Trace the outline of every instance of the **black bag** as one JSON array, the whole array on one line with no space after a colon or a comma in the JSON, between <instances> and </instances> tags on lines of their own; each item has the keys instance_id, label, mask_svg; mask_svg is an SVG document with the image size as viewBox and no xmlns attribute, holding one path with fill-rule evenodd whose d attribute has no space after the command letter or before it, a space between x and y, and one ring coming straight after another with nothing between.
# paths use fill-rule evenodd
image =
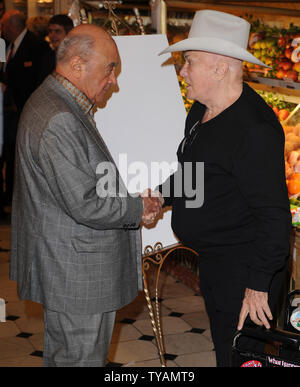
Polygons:
<instances>
[{"instance_id":1,"label":"black bag","mask_svg":"<svg viewBox=\"0 0 300 387\"><path fill-rule=\"evenodd\" d=\"M300 334L285 331L276 329L276 330L271 329L267 330L261 327L249 328L244 328L235 334L232 347L232 367L300 367ZM242 347L240 343L242 337L252 338L253 339L262 341L266 344L264 353L254 353Z\"/></svg>"}]
</instances>

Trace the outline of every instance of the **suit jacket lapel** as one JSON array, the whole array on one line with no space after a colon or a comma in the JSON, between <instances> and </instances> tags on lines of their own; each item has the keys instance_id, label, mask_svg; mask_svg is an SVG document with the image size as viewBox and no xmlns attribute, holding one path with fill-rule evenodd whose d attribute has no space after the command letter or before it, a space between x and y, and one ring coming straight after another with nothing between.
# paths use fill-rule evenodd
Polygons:
<instances>
[{"instance_id":1,"label":"suit jacket lapel","mask_svg":"<svg viewBox=\"0 0 300 387\"><path fill-rule=\"evenodd\" d=\"M21 62L23 61L24 57L23 53L26 47L28 39L29 31L27 31L22 40L15 54L12 58L7 65L9 69L9 67L14 65L14 63Z\"/></svg>"},{"instance_id":2,"label":"suit jacket lapel","mask_svg":"<svg viewBox=\"0 0 300 387\"><path fill-rule=\"evenodd\" d=\"M85 113L83 113L81 109L80 110L80 115L78 115L79 118L85 127L95 140L98 145L100 146L101 150L105 153L109 160L110 161L114 163L114 162L113 158L108 149L100 133L97 128L95 123L92 123L92 116L90 120Z\"/></svg>"}]
</instances>

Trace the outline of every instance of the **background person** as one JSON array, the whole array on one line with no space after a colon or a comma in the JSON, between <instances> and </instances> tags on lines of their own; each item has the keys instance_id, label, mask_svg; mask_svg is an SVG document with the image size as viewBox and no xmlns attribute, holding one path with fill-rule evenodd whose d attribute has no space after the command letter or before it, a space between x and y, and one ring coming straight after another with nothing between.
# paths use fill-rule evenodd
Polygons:
<instances>
[{"instance_id":1,"label":"background person","mask_svg":"<svg viewBox=\"0 0 300 387\"><path fill-rule=\"evenodd\" d=\"M28 19L27 20L27 29L34 33L43 40L48 36L48 24L49 20L47 17L43 16L35 16Z\"/></svg>"},{"instance_id":2,"label":"background person","mask_svg":"<svg viewBox=\"0 0 300 387\"><path fill-rule=\"evenodd\" d=\"M51 17L48 24L48 34L51 46L54 50L56 52L59 46L62 41L71 30L74 27L72 19L66 15L62 14L58 14Z\"/></svg>"},{"instance_id":3,"label":"background person","mask_svg":"<svg viewBox=\"0 0 300 387\"><path fill-rule=\"evenodd\" d=\"M10 203L12 198L14 167L14 154L17 128L19 117L26 101L31 94L54 68L55 62L53 53L47 42L40 39L34 34L26 28L26 18L22 12L14 10L8 10L3 16L1 20L2 38L8 42L6 57L6 62L2 68L1 77L1 81L4 85L4 139L3 152L0 162L0 205L2 213L5 216L3 208L6 203ZM5 182L2 172L4 166L4 170ZM4 184L6 188L5 193L3 188Z\"/></svg>"},{"instance_id":4,"label":"background person","mask_svg":"<svg viewBox=\"0 0 300 387\"><path fill-rule=\"evenodd\" d=\"M4 14L6 9L5 4L6 3L2 0L0 0L0 21L1 19L2 18Z\"/></svg>"}]
</instances>

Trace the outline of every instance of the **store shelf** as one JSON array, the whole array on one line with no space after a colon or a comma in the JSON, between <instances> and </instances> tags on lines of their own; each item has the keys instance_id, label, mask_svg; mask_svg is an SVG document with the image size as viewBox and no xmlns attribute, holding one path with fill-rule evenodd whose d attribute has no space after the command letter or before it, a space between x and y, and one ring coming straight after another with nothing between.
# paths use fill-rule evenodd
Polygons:
<instances>
[{"instance_id":1,"label":"store shelf","mask_svg":"<svg viewBox=\"0 0 300 387\"><path fill-rule=\"evenodd\" d=\"M245 74L244 79L253 89L260 90L280 94L285 96L285 101L294 103L299 104L300 102L300 82L285 81L283 80L269 78L259 77L249 77Z\"/></svg>"},{"instance_id":2,"label":"store shelf","mask_svg":"<svg viewBox=\"0 0 300 387\"><path fill-rule=\"evenodd\" d=\"M276 2L271 3L269 4L261 2L257 2L255 6L245 1L244 4L235 4L225 1L219 2L206 0L206 2L183 1L169 0L165 0L169 12L192 13L198 10L207 9L230 13L241 17L248 15L254 16L262 22L267 23L271 26L276 26L282 28L289 28L290 23L296 25L300 25L300 11L299 7L291 9L292 8L282 8L286 2L280 1L280 7L276 8Z\"/></svg>"},{"instance_id":3,"label":"store shelf","mask_svg":"<svg viewBox=\"0 0 300 387\"><path fill-rule=\"evenodd\" d=\"M175 0L165 0L168 7L171 8L182 11L190 11L195 12L196 10L205 9L220 10L218 11L228 12L236 14L239 13L239 14L247 12L251 14L276 15L286 16L293 17L300 17L300 11L293 9L286 9L273 7L257 6L253 6L245 4L244 5L238 4L232 4L209 2L203 2L177 1Z\"/></svg>"},{"instance_id":4,"label":"store shelf","mask_svg":"<svg viewBox=\"0 0 300 387\"><path fill-rule=\"evenodd\" d=\"M256 90L264 91L274 93L272 94L277 94L281 96L284 96L284 101L293 103L298 104L300 103L300 95L299 90L291 90L289 89L266 85L253 82L245 80L249 85L251 87Z\"/></svg>"}]
</instances>

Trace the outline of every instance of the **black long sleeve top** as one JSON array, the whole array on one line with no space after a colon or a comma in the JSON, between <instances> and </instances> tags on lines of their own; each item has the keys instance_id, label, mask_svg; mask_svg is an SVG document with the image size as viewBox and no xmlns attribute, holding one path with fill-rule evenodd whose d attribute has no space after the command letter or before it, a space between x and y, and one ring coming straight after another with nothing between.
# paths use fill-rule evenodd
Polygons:
<instances>
[{"instance_id":1,"label":"black long sleeve top","mask_svg":"<svg viewBox=\"0 0 300 387\"><path fill-rule=\"evenodd\" d=\"M178 181L175 173L159 189L164 194L166 186L170 183L171 190L169 197L165 196L165 205L172 205L172 229L182 243L199 251L207 249L214 250L231 245L254 244L254 253L249 262L249 274L247 287L260 291L268 291L271 278L285 264L289 249L289 236L291 228L291 219L287 189L285 181L284 152L284 134L281 126L272 110L257 93L244 83L242 93L238 100L216 117L205 123L201 123L206 107L198 102L194 103L186 120L185 137L179 146L177 153L179 163L183 172L181 188L183 195L178 192ZM200 169L196 168L197 162L204 162L204 178L202 186L204 190L204 200L202 206L188 209L187 202L191 200L190 195L191 188L201 187ZM189 163L193 166L192 173L188 167ZM191 181L191 175L193 187L187 188Z\"/></svg>"}]
</instances>

